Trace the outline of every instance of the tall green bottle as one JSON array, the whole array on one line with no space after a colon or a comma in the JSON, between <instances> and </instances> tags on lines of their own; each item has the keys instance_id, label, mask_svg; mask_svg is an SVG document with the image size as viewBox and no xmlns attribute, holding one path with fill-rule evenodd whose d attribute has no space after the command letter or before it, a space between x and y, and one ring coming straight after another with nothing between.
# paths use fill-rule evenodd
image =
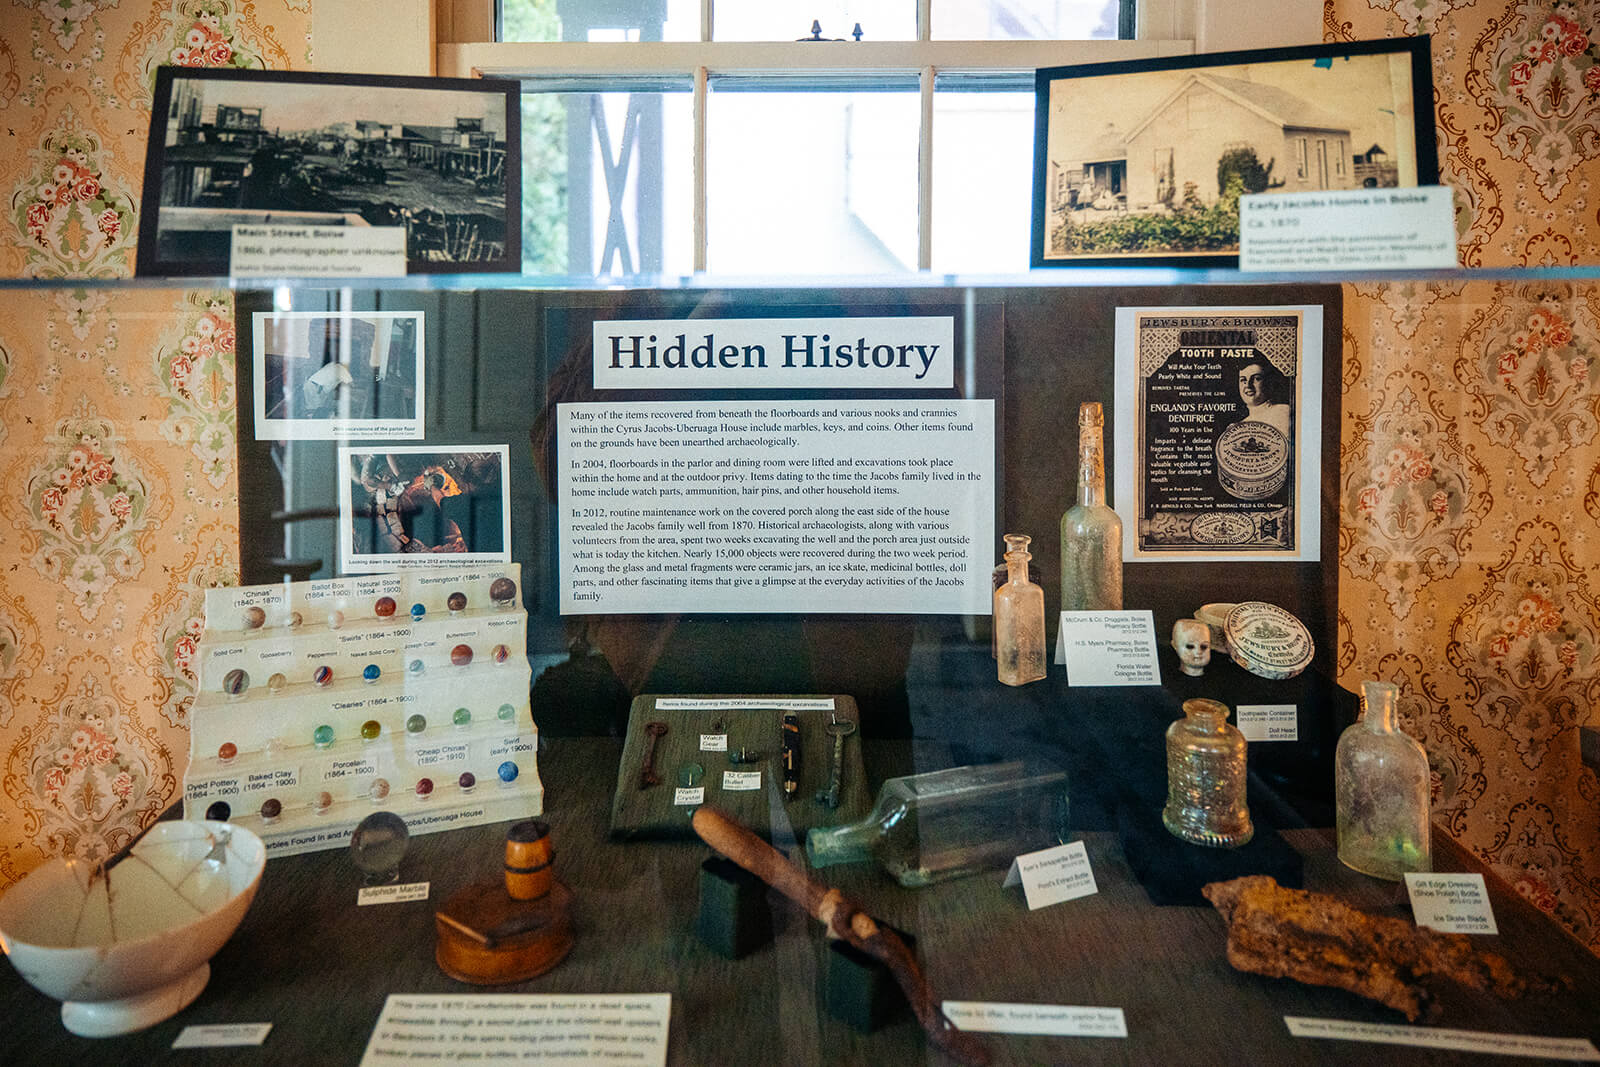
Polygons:
<instances>
[{"instance_id":1,"label":"tall green bottle","mask_svg":"<svg viewBox=\"0 0 1600 1067\"><path fill-rule=\"evenodd\" d=\"M1103 414L1100 402L1084 402L1079 409L1079 468L1076 504L1065 512L1060 522L1062 611L1118 610L1122 609L1122 524L1116 512L1106 504L1103 439Z\"/></svg>"}]
</instances>

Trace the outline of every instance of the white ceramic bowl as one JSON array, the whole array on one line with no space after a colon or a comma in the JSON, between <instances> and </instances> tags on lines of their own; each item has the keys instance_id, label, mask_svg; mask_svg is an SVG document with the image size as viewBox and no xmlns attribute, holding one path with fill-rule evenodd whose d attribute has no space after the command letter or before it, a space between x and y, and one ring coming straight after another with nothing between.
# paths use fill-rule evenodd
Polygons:
<instances>
[{"instance_id":1,"label":"white ceramic bowl","mask_svg":"<svg viewBox=\"0 0 1600 1067\"><path fill-rule=\"evenodd\" d=\"M84 1037L112 1036L141 1030L176 1014L196 998L209 980L209 960L238 927L255 894L266 858L263 842L250 831L221 822L171 821L157 824L116 867L98 878L96 864L58 858L37 869L0 897L0 944L21 976L39 991L63 1001L62 1018L67 1030Z\"/></svg>"}]
</instances>

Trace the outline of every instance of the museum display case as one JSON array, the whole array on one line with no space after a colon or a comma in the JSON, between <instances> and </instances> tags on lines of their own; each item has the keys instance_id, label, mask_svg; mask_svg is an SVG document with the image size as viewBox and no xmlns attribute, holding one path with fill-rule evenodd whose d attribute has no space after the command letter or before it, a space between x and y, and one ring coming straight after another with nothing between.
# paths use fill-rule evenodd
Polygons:
<instances>
[{"instance_id":1,"label":"museum display case","mask_svg":"<svg viewBox=\"0 0 1600 1067\"><path fill-rule=\"evenodd\" d=\"M613 288L578 279L453 274L391 279L0 281L5 301L46 302L81 292L132 317L174 316L199 293L231 319L237 491L199 489L238 517L241 585L279 593L213 592L199 650L194 755L209 789L235 769L282 764L270 722L226 716L282 704L267 657L280 643L293 662L292 692L320 693L318 642L336 648L327 695L278 715L309 768L323 717L352 754L363 752L361 709L329 702L341 694L427 694L379 731L412 791L397 813L472 808L448 759L422 740L519 732L538 741L533 780L476 783L499 806L407 840L396 883L417 893L357 903L368 878L341 841L273 852L274 831L315 823L314 809L229 812L269 842L258 893L192 1006L145 1031L95 1042L62 1029L57 1003L0 967L0 1061L193 1059L173 1043L185 1026L272 1023L261 1046L231 1054L265 1063L359 1062L389 997L483 993L446 952L491 950L528 930L477 930L459 902L530 873L509 846L537 841L559 890L559 950L490 993L670 995L666 1063L942 1063L977 1054L931 1038L900 996L904 972L881 972L783 894L741 881L694 832L701 806L732 813L814 886L840 892L908 948L926 992L959 1025L977 1006L1030 1006L1032 1033L972 1027L988 1062L1362 1062L1374 1047L1316 1033L1328 1021L1397 1033L1407 1014L1358 994L1366 974L1252 973L1235 947L1242 904L1210 905L1204 887L1256 874L1410 926L1407 887L1342 865L1335 837L1335 750L1359 712L1339 650L1345 387L1348 277L1144 268L976 277L761 279L664 277ZM1431 871L1483 874L1497 932L1472 935L1460 973L1521 976L1477 986L1445 966L1373 960L1415 994L1426 1036L1383 1050L1419 1063L1460 1062L1485 1047L1537 1061L1600 1040L1600 961L1435 822ZM865 846L812 855L851 824L916 827L916 804L871 806L885 782L1011 761L1026 764L1060 846L1078 846L1054 903L1025 863L985 852L980 872L918 884ZM1046 645L1043 679L998 680L990 611L1009 540L1012 582L1043 591ZM1169 832L1169 728L1198 706L1226 749L1226 768L1193 726L1189 793L1225 776L1236 825ZM1504 287L1561 300L1600 281L1600 268L1382 275L1455 291L1468 309ZM1062 618L1064 517L1075 505L1115 511L1078 530L1120 573L1088 575L1088 610ZM1237 379L1252 362L1288 366L1291 414L1252 427ZM1119 1010L1072 1037L1040 1032L1054 1008ZM408 625L429 647L339 644ZM1182 373L1170 394L1150 383L1166 355ZM297 776L286 799L314 806L319 790ZM374 576L336 605L330 581ZM451 713L508 706L507 725ZM1093 463L1081 464L1078 429L1093 430ZM1315 956L1290 943L1259 955Z\"/></svg>"}]
</instances>

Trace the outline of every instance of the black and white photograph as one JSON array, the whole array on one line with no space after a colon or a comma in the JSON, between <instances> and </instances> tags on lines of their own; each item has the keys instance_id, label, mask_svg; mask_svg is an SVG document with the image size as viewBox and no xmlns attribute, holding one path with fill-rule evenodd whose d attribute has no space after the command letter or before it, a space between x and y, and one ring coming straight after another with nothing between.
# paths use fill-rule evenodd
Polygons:
<instances>
[{"instance_id":1,"label":"black and white photograph","mask_svg":"<svg viewBox=\"0 0 1600 1067\"><path fill-rule=\"evenodd\" d=\"M1119 510L1126 504L1135 521L1125 524L1126 559L1316 559L1319 517L1321 308L1296 306L1275 308L1118 309L1117 341L1118 427L1116 462Z\"/></svg>"},{"instance_id":2,"label":"black and white photograph","mask_svg":"<svg viewBox=\"0 0 1600 1067\"><path fill-rule=\"evenodd\" d=\"M517 83L470 79L434 79L163 67L158 72L146 166L136 272L180 276L228 274L233 226L404 227L407 273L520 270L520 148Z\"/></svg>"},{"instance_id":3,"label":"black and white photograph","mask_svg":"<svg viewBox=\"0 0 1600 1067\"><path fill-rule=\"evenodd\" d=\"M256 434L261 440L419 439L424 436L425 376L423 312L257 312L252 315L252 350L254 363Z\"/></svg>"},{"instance_id":4,"label":"black and white photograph","mask_svg":"<svg viewBox=\"0 0 1600 1067\"><path fill-rule=\"evenodd\" d=\"M1437 181L1427 38L1228 53L1043 69L1037 73L1031 265L1128 264L1235 265L1239 247L1239 196L1426 185Z\"/></svg>"},{"instance_id":5,"label":"black and white photograph","mask_svg":"<svg viewBox=\"0 0 1600 1067\"><path fill-rule=\"evenodd\" d=\"M404 445L376 448L341 446L339 450L340 489L341 573L350 574L413 568L433 568L510 562L509 446L455 449L431 445Z\"/></svg>"}]
</instances>

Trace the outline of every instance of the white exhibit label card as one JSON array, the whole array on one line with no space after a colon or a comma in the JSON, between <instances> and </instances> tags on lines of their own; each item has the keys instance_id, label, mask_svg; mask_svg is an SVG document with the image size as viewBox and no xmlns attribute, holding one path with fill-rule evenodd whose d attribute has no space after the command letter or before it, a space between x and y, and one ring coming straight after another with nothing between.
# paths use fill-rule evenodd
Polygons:
<instances>
[{"instance_id":1,"label":"white exhibit label card","mask_svg":"<svg viewBox=\"0 0 1600 1067\"><path fill-rule=\"evenodd\" d=\"M411 902L427 899L430 889L430 882L362 887L358 892L357 906Z\"/></svg>"},{"instance_id":2,"label":"white exhibit label card","mask_svg":"<svg viewBox=\"0 0 1600 1067\"><path fill-rule=\"evenodd\" d=\"M1069 686L1161 685L1159 662L1152 613L1149 609L1124 611L1060 611L1055 662L1066 664Z\"/></svg>"},{"instance_id":3,"label":"white exhibit label card","mask_svg":"<svg viewBox=\"0 0 1600 1067\"><path fill-rule=\"evenodd\" d=\"M624 1062L645 1067L665 1067L671 996L666 993L650 994L488 994L438 995L389 994L361 1060L362 1067L418 1062L467 1063L495 1062L516 1063L599 1063Z\"/></svg>"},{"instance_id":4,"label":"white exhibit label card","mask_svg":"<svg viewBox=\"0 0 1600 1067\"><path fill-rule=\"evenodd\" d=\"M1442 932L1468 934L1497 934L1498 930L1483 876L1475 873L1419 873L1407 872L1405 878L1415 923L1421 927L1428 927Z\"/></svg>"},{"instance_id":5,"label":"white exhibit label card","mask_svg":"<svg viewBox=\"0 0 1600 1067\"><path fill-rule=\"evenodd\" d=\"M1285 1022L1292 1036L1356 1041L1492 1054L1512 1055L1578 1062L1600 1062L1600 1052L1591 1041L1581 1038L1561 1038L1394 1024L1381 1024L1307 1017L1285 1016Z\"/></svg>"},{"instance_id":6,"label":"white exhibit label card","mask_svg":"<svg viewBox=\"0 0 1600 1067\"><path fill-rule=\"evenodd\" d=\"M704 787L699 785L694 787L675 787L673 801L674 806L701 806L704 802Z\"/></svg>"},{"instance_id":7,"label":"white exhibit label card","mask_svg":"<svg viewBox=\"0 0 1600 1067\"><path fill-rule=\"evenodd\" d=\"M954 383L954 319L948 316L890 317L598 320L593 323L593 384L596 389L701 390L716 389L848 389L887 390L950 388Z\"/></svg>"},{"instance_id":8,"label":"white exhibit label card","mask_svg":"<svg viewBox=\"0 0 1600 1067\"><path fill-rule=\"evenodd\" d=\"M1286 193L1245 194L1239 198L1240 271L1448 269L1458 266L1453 192L1447 185Z\"/></svg>"},{"instance_id":9,"label":"white exhibit label card","mask_svg":"<svg viewBox=\"0 0 1600 1067\"><path fill-rule=\"evenodd\" d=\"M1019 856L1014 861L1003 883L1005 888L1021 883L1029 909L1034 910L1054 904L1094 894L1098 891L1084 843L1078 841Z\"/></svg>"},{"instance_id":10,"label":"white exhibit label card","mask_svg":"<svg viewBox=\"0 0 1600 1067\"><path fill-rule=\"evenodd\" d=\"M761 789L761 771L740 771L724 770L722 778L722 789L729 791L754 791Z\"/></svg>"},{"instance_id":11,"label":"white exhibit label card","mask_svg":"<svg viewBox=\"0 0 1600 1067\"><path fill-rule=\"evenodd\" d=\"M272 1027L273 1023L248 1023L244 1024L210 1024L185 1026L173 1043L171 1048L205 1048L247 1046L258 1046L263 1043Z\"/></svg>"},{"instance_id":12,"label":"white exhibit label card","mask_svg":"<svg viewBox=\"0 0 1600 1067\"><path fill-rule=\"evenodd\" d=\"M560 612L564 614L760 613L907 613L987 615L991 612L995 489L995 414L992 400L805 401L768 400L557 405Z\"/></svg>"},{"instance_id":13,"label":"white exhibit label card","mask_svg":"<svg viewBox=\"0 0 1600 1067\"><path fill-rule=\"evenodd\" d=\"M659 710L705 711L710 710L773 710L788 711L817 710L827 711L835 709L836 703L833 697L780 697L762 698L740 697L658 697L654 706Z\"/></svg>"},{"instance_id":14,"label":"white exhibit label card","mask_svg":"<svg viewBox=\"0 0 1600 1067\"><path fill-rule=\"evenodd\" d=\"M944 1013L960 1030L977 1032L1076 1037L1126 1038L1128 1034L1123 1008L996 1002L974 1002L945 1000L940 1007Z\"/></svg>"},{"instance_id":15,"label":"white exhibit label card","mask_svg":"<svg viewBox=\"0 0 1600 1067\"><path fill-rule=\"evenodd\" d=\"M406 275L406 227L280 225L276 224L236 224L232 230L229 273L235 277L401 277Z\"/></svg>"},{"instance_id":16,"label":"white exhibit label card","mask_svg":"<svg viewBox=\"0 0 1600 1067\"><path fill-rule=\"evenodd\" d=\"M728 735L724 732L714 734L699 734L699 750L705 752L726 752L728 745Z\"/></svg>"},{"instance_id":17,"label":"white exhibit label card","mask_svg":"<svg viewBox=\"0 0 1600 1067\"><path fill-rule=\"evenodd\" d=\"M1273 704L1269 705L1238 705L1236 709L1236 725L1248 742L1298 741L1298 721L1297 706L1290 704Z\"/></svg>"}]
</instances>

